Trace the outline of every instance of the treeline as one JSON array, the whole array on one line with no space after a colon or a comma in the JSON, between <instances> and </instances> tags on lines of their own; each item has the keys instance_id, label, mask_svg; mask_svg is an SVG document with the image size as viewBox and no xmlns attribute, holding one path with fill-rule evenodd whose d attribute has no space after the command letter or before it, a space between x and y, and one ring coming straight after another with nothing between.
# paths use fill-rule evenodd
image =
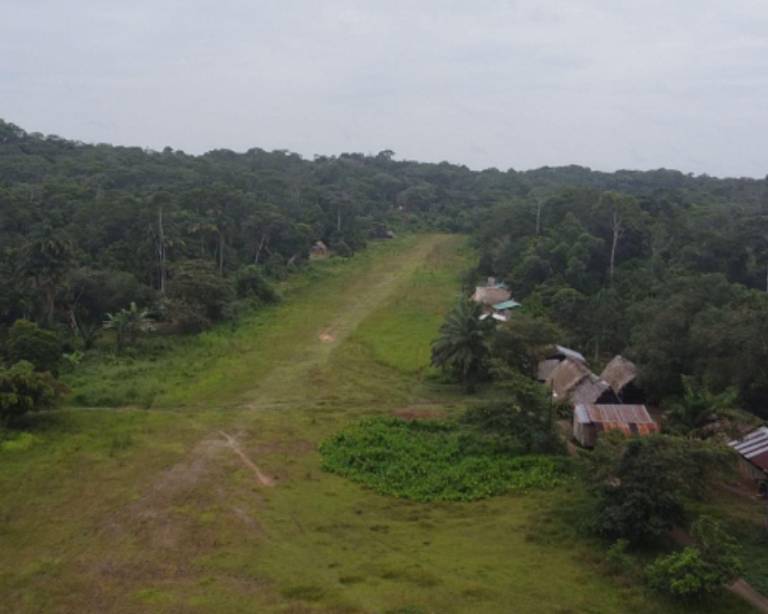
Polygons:
<instances>
[{"instance_id":1,"label":"treeline","mask_svg":"<svg viewBox=\"0 0 768 614\"><path fill-rule=\"evenodd\" d=\"M663 189L644 195L588 188L566 189L532 203L517 199L486 212L475 237L481 254L478 273L494 275L506 281L528 312L546 317L562 330L562 341L589 355L598 364L621 352L640 365L642 384L655 401L684 394L686 380L715 393L736 392L740 405L764 416L768 415L768 323L765 316L768 311L768 192L764 181L760 190L724 190L724 185L702 180L701 188L711 186L711 192L687 193Z\"/></svg>"},{"instance_id":2,"label":"treeline","mask_svg":"<svg viewBox=\"0 0 768 614\"><path fill-rule=\"evenodd\" d=\"M763 303L750 288L765 288L765 252L760 231L766 200L766 181L750 179L718 179L670 171L601 173L575 166L522 172L491 169L477 172L460 165L396 161L391 150L372 155L354 153L305 159L293 152L253 149L240 153L219 149L197 157L168 147L161 151L83 143L30 132L0 120L0 347L7 367L20 356L8 349L14 322L31 323L55 335L63 353L88 352L111 327L110 348L128 346L151 328L167 333L195 332L233 315L241 302L277 300L272 283L307 261L312 245L322 240L336 255L348 256L389 231L435 229L467 233L479 230L483 254L482 269L506 278L522 297L536 296L578 343L603 354L632 343L638 354L657 337L665 344L682 343L685 351L641 363L666 375L701 358L699 328L712 337L721 337L707 322L720 316L706 309L685 343L692 321L696 291L730 319L717 326L738 329L756 346L752 317ZM666 293L650 289L673 281L685 287L674 293L688 312L673 311L686 327L686 336L668 335L670 324L651 317L652 303L635 313L633 305L655 299L665 305ZM756 405L767 384L751 377L743 385L745 397ZM610 267L612 207L622 210ZM731 383L730 372L709 361L702 369ZM708 358L729 362L731 356L722 348ZM732 334L728 343L741 348L741 337ZM675 387L654 376L666 390ZM14 335L29 331L26 323Z\"/></svg>"}]
</instances>

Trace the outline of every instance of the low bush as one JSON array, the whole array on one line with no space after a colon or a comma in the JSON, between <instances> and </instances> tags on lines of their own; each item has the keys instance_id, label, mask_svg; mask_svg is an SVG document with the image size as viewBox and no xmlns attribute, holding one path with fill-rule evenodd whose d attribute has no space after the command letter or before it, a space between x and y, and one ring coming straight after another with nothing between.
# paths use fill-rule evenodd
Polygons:
<instances>
[{"instance_id":1,"label":"low bush","mask_svg":"<svg viewBox=\"0 0 768 614\"><path fill-rule=\"evenodd\" d=\"M469 501L516 490L553 487L562 481L566 460L544 456L511 456L495 446L493 441L474 431L444 422L406 422L398 419L381 417L365 420L339 433L321 446L325 469L371 487L380 493L419 501Z\"/></svg>"},{"instance_id":2,"label":"low bush","mask_svg":"<svg viewBox=\"0 0 768 614\"><path fill-rule=\"evenodd\" d=\"M42 329L33 322L21 319L16 321L9 330L7 344L7 353L10 364L22 361L27 361L40 371L50 371L55 373L62 357L62 346L55 333Z\"/></svg>"},{"instance_id":3,"label":"low bush","mask_svg":"<svg viewBox=\"0 0 768 614\"><path fill-rule=\"evenodd\" d=\"M255 298L265 303L274 303L279 301L279 295L271 284L262 273L260 268L256 265L251 265L241 268L236 277L235 284L236 291L239 298Z\"/></svg>"},{"instance_id":4,"label":"low bush","mask_svg":"<svg viewBox=\"0 0 768 614\"><path fill-rule=\"evenodd\" d=\"M693 547L688 547L681 551L660 557L647 568L646 575L649 586L654 589L675 598L684 599L700 598L710 593L719 591L723 584L721 577L704 559L698 549Z\"/></svg>"},{"instance_id":5,"label":"low bush","mask_svg":"<svg viewBox=\"0 0 768 614\"><path fill-rule=\"evenodd\" d=\"M679 599L698 599L710 594L719 592L742 572L743 567L738 555L738 547L734 539L726 533L717 521L703 515L692 527L691 532L695 545L687 547L681 551L660 557L646 568L646 576L648 583L653 589Z\"/></svg>"},{"instance_id":6,"label":"low bush","mask_svg":"<svg viewBox=\"0 0 768 614\"><path fill-rule=\"evenodd\" d=\"M628 553L629 541L625 539L618 539L608 549L603 564L605 571L610 575L616 576L621 575L630 575L635 570L636 566L635 562L631 555Z\"/></svg>"},{"instance_id":7,"label":"low bush","mask_svg":"<svg viewBox=\"0 0 768 614\"><path fill-rule=\"evenodd\" d=\"M61 385L48 373L42 373L35 371L33 365L26 361L21 361L8 368L0 368L0 425L12 425L28 412L42 410L55 405L61 393Z\"/></svg>"},{"instance_id":8,"label":"low bush","mask_svg":"<svg viewBox=\"0 0 768 614\"><path fill-rule=\"evenodd\" d=\"M168 298L175 300L179 304L187 304L195 313L196 321L201 322L207 320L212 323L225 319L227 306L234 300L234 291L231 281L218 274L213 266L209 262L201 260L188 260L175 264L171 270L168 285Z\"/></svg>"}]
</instances>

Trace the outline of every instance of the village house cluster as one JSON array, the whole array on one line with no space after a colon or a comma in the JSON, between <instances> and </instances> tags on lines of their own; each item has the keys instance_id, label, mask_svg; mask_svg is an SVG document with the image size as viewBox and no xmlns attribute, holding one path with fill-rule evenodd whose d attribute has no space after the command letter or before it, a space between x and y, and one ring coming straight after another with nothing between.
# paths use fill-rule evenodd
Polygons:
<instances>
[{"instance_id":1,"label":"village house cluster","mask_svg":"<svg viewBox=\"0 0 768 614\"><path fill-rule=\"evenodd\" d=\"M573 436L583 447L594 447L599 433L617 429L628 435L645 435L659 431L658 425L648 412L643 391L636 385L637 369L632 362L619 355L613 358L599 376L590 371L584 356L572 349L556 345L539 364L537 378L551 389L553 398L558 402L567 403L573 410Z\"/></svg>"},{"instance_id":2,"label":"village house cluster","mask_svg":"<svg viewBox=\"0 0 768 614\"><path fill-rule=\"evenodd\" d=\"M584 356L579 352L556 344L545 356L538 366L538 380L547 385L555 401L568 404L573 410L573 438L585 447L594 447L599 433L617 429L628 435L645 435L659 431L658 425L649 413L645 405L645 395L636 382L638 369L632 362L619 355L613 358L599 376L591 371ZM490 317L503 322L508 321L512 310L521 307L520 303L513 300L507 286L490 277L486 285L477 287L471 299L482 305L481 320Z\"/></svg>"},{"instance_id":3,"label":"village house cluster","mask_svg":"<svg viewBox=\"0 0 768 614\"><path fill-rule=\"evenodd\" d=\"M538 366L537 379L549 388L555 401L569 405L573 409L572 426L572 437L584 447L593 448L600 433L617 429L628 435L642 436L659 431L659 426L647 409L645 394L637 382L638 372L636 365L621 355L617 355L608 363L599 376L592 372L584 356L578 351L556 344L547 352ZM762 426L727 444L740 454L740 473L746 478L756 483L763 494L768 494L768 427ZM508 321L513 310L522 306L512 298L508 286L491 277L484 286L477 286L471 298L482 306L481 320L489 318L502 322Z\"/></svg>"}]
</instances>

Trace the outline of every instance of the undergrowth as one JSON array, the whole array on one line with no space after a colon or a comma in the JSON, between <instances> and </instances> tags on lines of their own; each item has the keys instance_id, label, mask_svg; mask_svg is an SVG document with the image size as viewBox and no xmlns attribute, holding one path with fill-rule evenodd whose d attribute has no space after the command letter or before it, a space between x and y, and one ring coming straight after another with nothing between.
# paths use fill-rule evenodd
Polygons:
<instances>
[{"instance_id":1,"label":"undergrowth","mask_svg":"<svg viewBox=\"0 0 768 614\"><path fill-rule=\"evenodd\" d=\"M437 421L409 422L394 418L378 417L364 420L344 430L323 444L320 449L324 460L322 468L368 486L383 494L424 502L435 501L469 501L531 488L551 488L562 482L565 476L567 459L540 455L511 456L496 448L492 440L457 424Z\"/></svg>"}]
</instances>

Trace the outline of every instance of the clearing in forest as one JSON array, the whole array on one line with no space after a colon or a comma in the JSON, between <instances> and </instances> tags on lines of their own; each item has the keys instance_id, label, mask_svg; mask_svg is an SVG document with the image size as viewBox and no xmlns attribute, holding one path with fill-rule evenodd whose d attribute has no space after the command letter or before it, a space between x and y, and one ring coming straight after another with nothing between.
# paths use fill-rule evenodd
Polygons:
<instances>
[{"instance_id":1,"label":"clearing in forest","mask_svg":"<svg viewBox=\"0 0 768 614\"><path fill-rule=\"evenodd\" d=\"M426 235L381 243L345 262L324 261L293 284L284 303L245 320L235 331L222 328L184 343L154 361L100 366L72 377L71 384L94 398L111 388L132 387L151 409L71 409L40 418L26 445L0 451L0 541L0 610L16 612L645 612L681 611L634 587L604 576L592 546L560 525L547 510L557 507L558 491L501 496L471 503L416 503L379 495L322 469L317 445L361 417L396 413L449 415L467 401L459 392L430 383L427 374L430 342L457 295L460 275L472 258L460 236ZM711 611L743 611L743 605L727 598Z\"/></svg>"}]
</instances>

